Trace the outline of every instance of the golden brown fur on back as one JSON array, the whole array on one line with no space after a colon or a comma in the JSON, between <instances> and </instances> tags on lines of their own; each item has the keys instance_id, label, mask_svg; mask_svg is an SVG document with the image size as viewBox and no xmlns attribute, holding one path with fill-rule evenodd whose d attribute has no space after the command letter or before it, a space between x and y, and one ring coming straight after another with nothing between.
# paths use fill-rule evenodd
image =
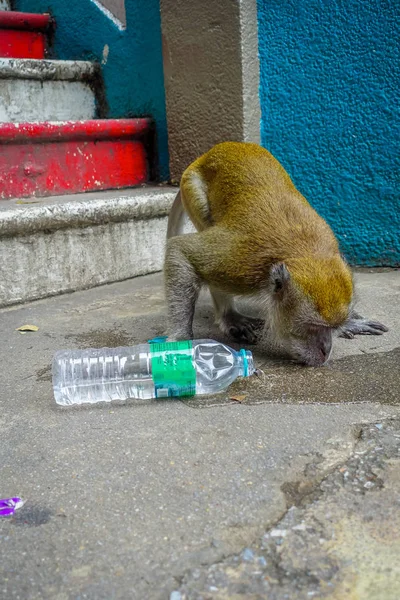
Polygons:
<instances>
[{"instance_id":1,"label":"golden brown fur on back","mask_svg":"<svg viewBox=\"0 0 400 600\"><path fill-rule=\"evenodd\" d=\"M205 227L217 227L221 230L228 230L249 242L248 250L252 253L253 274L259 273L262 281L271 265L277 262L285 263L294 281L312 301L323 319L333 326L345 318L352 295L352 279L350 271L340 256L337 240L327 223L322 219L294 186L289 176L277 160L266 150L255 144L225 142L216 146L192 164L183 175L181 188L183 192L192 185L194 174L199 175L206 186L209 215ZM200 207L189 206L188 211L194 222L204 220L204 214L195 214ZM240 264L232 265L231 280L236 276L240 279Z\"/></svg>"},{"instance_id":2,"label":"golden brown fur on back","mask_svg":"<svg viewBox=\"0 0 400 600\"><path fill-rule=\"evenodd\" d=\"M321 248L321 239L328 254L338 251L337 241L329 227L320 216L315 224L315 212L304 197L297 191L287 173L268 151L255 144L225 142L216 146L192 165L188 170L197 169L203 177L207 186L208 201L212 222L247 235L250 232L256 241L265 248L267 255L284 259L292 254ZM295 236L297 244L292 244ZM279 228L275 225L279 222Z\"/></svg>"}]
</instances>

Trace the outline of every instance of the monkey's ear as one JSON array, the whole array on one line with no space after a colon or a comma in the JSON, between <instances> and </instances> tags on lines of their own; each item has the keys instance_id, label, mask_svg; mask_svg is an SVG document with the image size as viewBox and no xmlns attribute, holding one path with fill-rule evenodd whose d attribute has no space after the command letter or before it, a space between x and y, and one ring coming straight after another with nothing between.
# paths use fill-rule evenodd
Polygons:
<instances>
[{"instance_id":1,"label":"monkey's ear","mask_svg":"<svg viewBox=\"0 0 400 600\"><path fill-rule=\"evenodd\" d=\"M275 294L280 295L284 294L288 287L290 280L290 274L285 264L283 263L276 263L272 265L269 278L272 291Z\"/></svg>"}]
</instances>

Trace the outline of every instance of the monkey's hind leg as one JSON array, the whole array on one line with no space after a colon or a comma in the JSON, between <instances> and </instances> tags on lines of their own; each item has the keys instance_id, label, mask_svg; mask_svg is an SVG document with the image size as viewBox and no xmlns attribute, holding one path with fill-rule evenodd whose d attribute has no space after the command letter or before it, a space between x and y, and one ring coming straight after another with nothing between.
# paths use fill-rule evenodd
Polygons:
<instances>
[{"instance_id":1,"label":"monkey's hind leg","mask_svg":"<svg viewBox=\"0 0 400 600\"><path fill-rule=\"evenodd\" d=\"M243 315L236 310L234 306L234 300L230 295L210 286L210 292L213 300L215 311L216 321L222 332L230 336L237 341L253 344L257 342L258 336L263 329L265 324L263 320Z\"/></svg>"},{"instance_id":2,"label":"monkey's hind leg","mask_svg":"<svg viewBox=\"0 0 400 600\"><path fill-rule=\"evenodd\" d=\"M191 255L191 247L196 245L194 239L198 234L182 236L174 237L167 241L166 253L164 267L165 287L168 315L168 333L170 338L176 340L193 339L193 333L192 326L196 302L200 291L201 284L200 279L196 273L188 257Z\"/></svg>"},{"instance_id":3,"label":"monkey's hind leg","mask_svg":"<svg viewBox=\"0 0 400 600\"><path fill-rule=\"evenodd\" d=\"M353 310L351 316L347 323L342 327L338 337L341 337L351 339L355 337L355 335L381 335L389 330L387 327L381 323L376 321L371 321L368 319L363 317Z\"/></svg>"}]
</instances>

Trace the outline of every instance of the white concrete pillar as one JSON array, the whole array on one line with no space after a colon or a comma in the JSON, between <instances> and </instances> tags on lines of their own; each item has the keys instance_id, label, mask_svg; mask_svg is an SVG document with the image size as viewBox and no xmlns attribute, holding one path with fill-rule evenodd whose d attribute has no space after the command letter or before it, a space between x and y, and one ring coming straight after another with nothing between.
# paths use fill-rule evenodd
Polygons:
<instances>
[{"instance_id":1,"label":"white concrete pillar","mask_svg":"<svg viewBox=\"0 0 400 600\"><path fill-rule=\"evenodd\" d=\"M257 13L256 0L160 0L163 42L164 72L168 126L171 178L178 181L183 171L194 159L217 143L226 140L260 142L259 71L258 50Z\"/></svg>"}]
</instances>

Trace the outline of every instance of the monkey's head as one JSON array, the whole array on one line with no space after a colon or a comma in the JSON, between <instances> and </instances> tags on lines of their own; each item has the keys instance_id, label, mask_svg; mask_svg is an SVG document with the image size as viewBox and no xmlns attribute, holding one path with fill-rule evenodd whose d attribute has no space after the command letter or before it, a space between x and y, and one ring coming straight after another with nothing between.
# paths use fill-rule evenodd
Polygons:
<instances>
[{"instance_id":1,"label":"monkey's head","mask_svg":"<svg viewBox=\"0 0 400 600\"><path fill-rule=\"evenodd\" d=\"M350 270L340 256L329 259L320 259L311 257L307 260L294 259L275 264L271 267L269 279L268 336L275 351L282 352L298 362L311 366L321 366L327 362L331 354L333 335L348 320L353 292L353 284Z\"/></svg>"}]
</instances>

